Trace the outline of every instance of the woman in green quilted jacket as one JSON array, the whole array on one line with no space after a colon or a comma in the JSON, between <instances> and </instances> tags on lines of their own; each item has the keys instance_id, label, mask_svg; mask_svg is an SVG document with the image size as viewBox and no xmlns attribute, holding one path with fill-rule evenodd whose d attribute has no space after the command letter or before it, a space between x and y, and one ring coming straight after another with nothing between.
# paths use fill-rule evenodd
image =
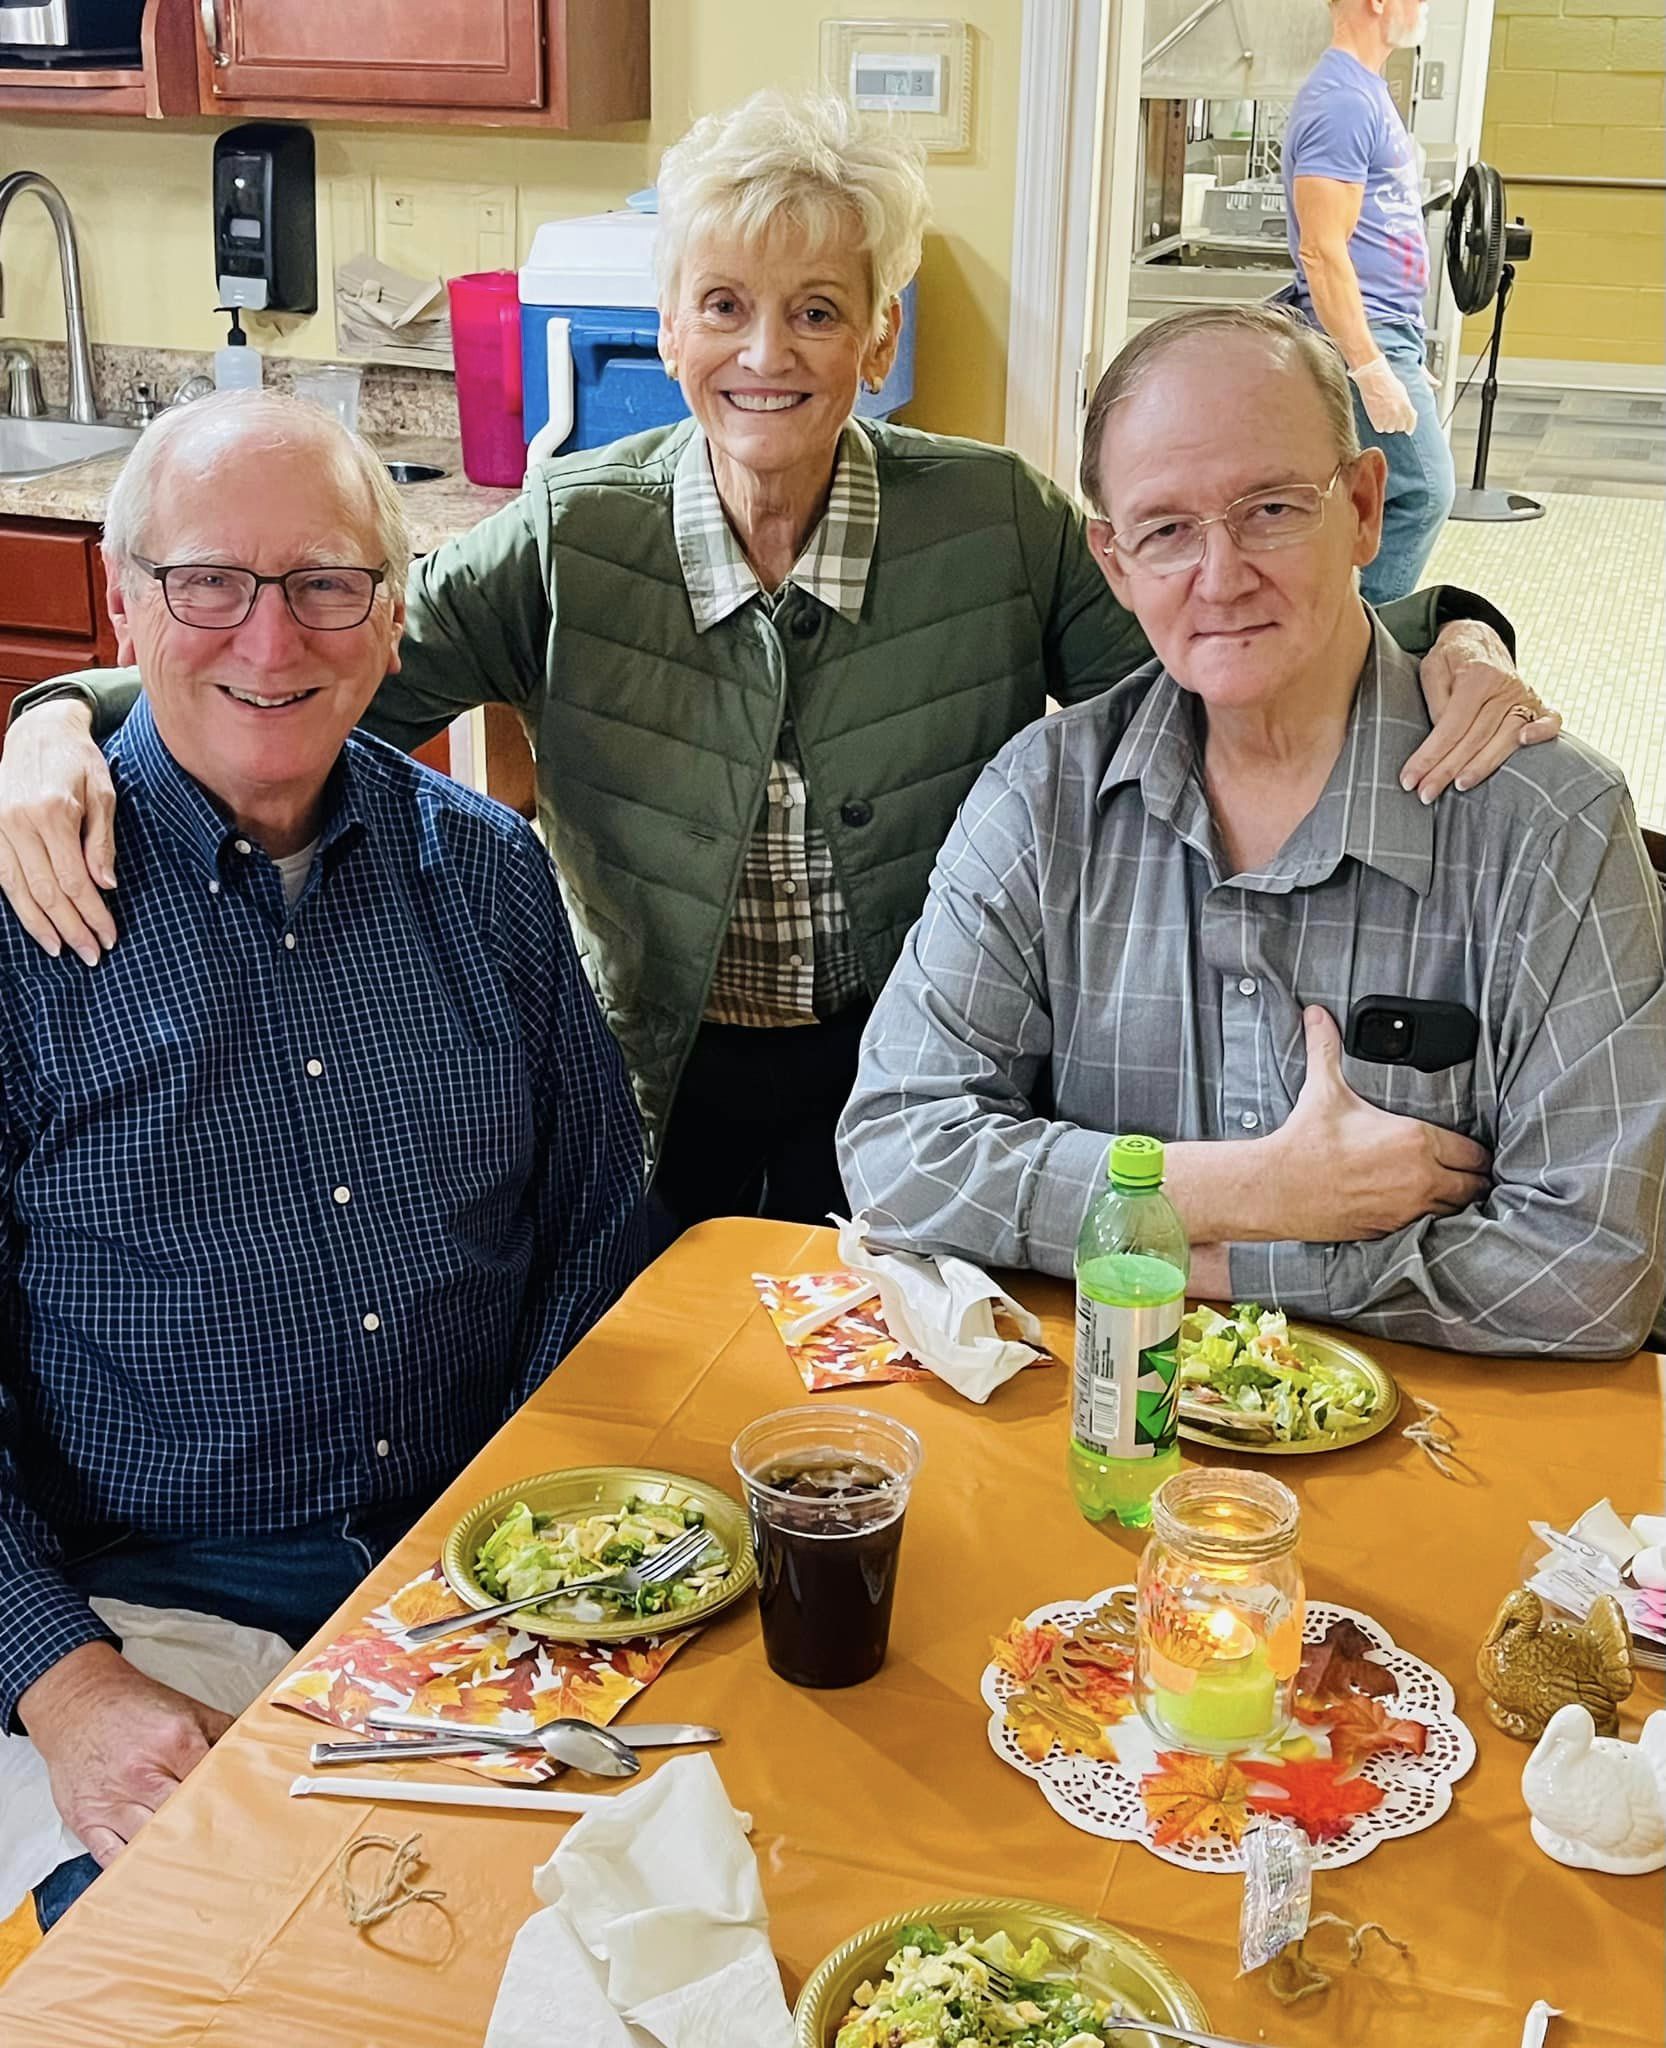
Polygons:
<instances>
[{"instance_id":1,"label":"woman in green quilted jacket","mask_svg":"<svg viewBox=\"0 0 1666 2048\"><path fill-rule=\"evenodd\" d=\"M536 757L541 817L599 998L629 1060L658 1157L657 1194L674 1223L750 1210L809 1222L843 1203L831 1139L854 1075L860 1029L922 904L935 852L981 766L1048 703L1100 692L1150 658L1143 636L1105 589L1074 503L1007 450L853 419L859 387L880 385L898 344L899 294L919 263L928 196L918 147L860 122L840 101L768 94L699 124L665 156L660 176L661 352L693 418L539 467L516 502L414 566L400 671L382 686L368 725L413 749L473 705L502 701L519 712ZM68 942L94 961L116 932L94 882L115 882L110 787L80 704L70 700L15 726L0 769L0 884L42 943ZM1490 627L1445 618L1489 609L1459 593L1424 593L1393 609L1388 624L1418 654L1440 640L1424 684L1441 722L1411 766L1427 792L1491 771L1520 738L1550 737L1555 715L1527 727L1507 713L1527 695ZM103 732L126 711L131 681L78 679Z\"/></svg>"}]
</instances>

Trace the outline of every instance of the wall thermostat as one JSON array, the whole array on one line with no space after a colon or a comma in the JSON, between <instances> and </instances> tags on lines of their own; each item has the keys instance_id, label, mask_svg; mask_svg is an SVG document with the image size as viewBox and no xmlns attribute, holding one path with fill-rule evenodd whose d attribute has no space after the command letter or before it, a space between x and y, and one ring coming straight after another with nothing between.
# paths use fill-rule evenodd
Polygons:
<instances>
[{"instance_id":1,"label":"wall thermostat","mask_svg":"<svg viewBox=\"0 0 1666 2048\"><path fill-rule=\"evenodd\" d=\"M971 147L971 34L964 21L840 18L824 20L821 27L821 73L824 84L863 112L890 115L931 152L963 151Z\"/></svg>"}]
</instances>

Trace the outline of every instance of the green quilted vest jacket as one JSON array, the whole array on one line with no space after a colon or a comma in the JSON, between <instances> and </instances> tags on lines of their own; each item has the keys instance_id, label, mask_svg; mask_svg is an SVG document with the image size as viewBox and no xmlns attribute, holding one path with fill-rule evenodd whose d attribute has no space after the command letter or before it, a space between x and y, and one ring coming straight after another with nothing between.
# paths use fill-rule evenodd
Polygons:
<instances>
[{"instance_id":1,"label":"green quilted vest jacket","mask_svg":"<svg viewBox=\"0 0 1666 2048\"><path fill-rule=\"evenodd\" d=\"M827 835L869 992L877 995L921 909L935 853L982 765L1053 698L1072 702L1111 686L1151 656L1135 620L1116 604L1089 552L1080 510L1016 456L993 446L870 423L881 487L878 536L860 622L852 623L794 589L771 618L755 603L697 635L671 526L673 473L693 423L679 423L542 466L517 500L413 566L401 668L385 682L365 723L380 736L411 750L470 707L501 700L519 713L536 758L540 817L593 985L634 1075L646 1125L660 1131L700 1021L783 719L794 720L813 811ZM1426 593L1389 620L1401 641L1421 653L1434 633L1436 606ZM126 713L132 672L91 684L101 732Z\"/></svg>"}]
</instances>

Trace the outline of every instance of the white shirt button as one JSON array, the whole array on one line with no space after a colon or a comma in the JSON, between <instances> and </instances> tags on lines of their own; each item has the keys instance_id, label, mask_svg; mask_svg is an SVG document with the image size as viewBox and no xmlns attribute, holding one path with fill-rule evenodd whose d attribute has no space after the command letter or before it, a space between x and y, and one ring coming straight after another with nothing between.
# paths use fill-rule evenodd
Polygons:
<instances>
[{"instance_id":1,"label":"white shirt button","mask_svg":"<svg viewBox=\"0 0 1666 2048\"><path fill-rule=\"evenodd\" d=\"M285 932L283 939L283 943L286 949L293 951L297 944L296 935L292 932Z\"/></svg>"},{"instance_id":2,"label":"white shirt button","mask_svg":"<svg viewBox=\"0 0 1666 2048\"><path fill-rule=\"evenodd\" d=\"M391 1446L387 1439L378 1439L375 1445L376 1454L380 1459L390 1456Z\"/></svg>"},{"instance_id":3,"label":"white shirt button","mask_svg":"<svg viewBox=\"0 0 1666 2048\"><path fill-rule=\"evenodd\" d=\"M1253 977L1243 976L1237 984L1239 993L1247 997L1256 993L1257 983Z\"/></svg>"},{"instance_id":4,"label":"white shirt button","mask_svg":"<svg viewBox=\"0 0 1666 2048\"><path fill-rule=\"evenodd\" d=\"M320 1077L324 1071L322 1062L315 1058L311 1058L305 1064L305 1071L308 1076L314 1078Z\"/></svg>"},{"instance_id":5,"label":"white shirt button","mask_svg":"<svg viewBox=\"0 0 1666 2048\"><path fill-rule=\"evenodd\" d=\"M788 956L788 964L795 968L799 967L803 964L802 957L799 953L795 952Z\"/></svg>"},{"instance_id":6,"label":"white shirt button","mask_svg":"<svg viewBox=\"0 0 1666 2048\"><path fill-rule=\"evenodd\" d=\"M1253 1130L1259 1128L1260 1118L1254 1111L1244 1111L1240 1118L1241 1127L1247 1130Z\"/></svg>"},{"instance_id":7,"label":"white shirt button","mask_svg":"<svg viewBox=\"0 0 1666 2048\"><path fill-rule=\"evenodd\" d=\"M221 892L221 885L218 880L212 880L208 886L208 891L211 896L218 896Z\"/></svg>"},{"instance_id":8,"label":"white shirt button","mask_svg":"<svg viewBox=\"0 0 1666 2048\"><path fill-rule=\"evenodd\" d=\"M342 1185L336 1187L333 1191L333 1199L339 1205L346 1205L351 1200L351 1194L348 1187Z\"/></svg>"},{"instance_id":9,"label":"white shirt button","mask_svg":"<svg viewBox=\"0 0 1666 2048\"><path fill-rule=\"evenodd\" d=\"M788 880L782 884L783 893L788 896L794 896L797 892L797 885L794 881Z\"/></svg>"},{"instance_id":10,"label":"white shirt button","mask_svg":"<svg viewBox=\"0 0 1666 2048\"><path fill-rule=\"evenodd\" d=\"M381 1320L378 1314L371 1312L365 1314L362 1319L362 1328L367 1332L375 1333L381 1326Z\"/></svg>"},{"instance_id":11,"label":"white shirt button","mask_svg":"<svg viewBox=\"0 0 1666 2048\"><path fill-rule=\"evenodd\" d=\"M252 850L251 843L242 837L233 841L236 852L241 855L249 855Z\"/></svg>"}]
</instances>

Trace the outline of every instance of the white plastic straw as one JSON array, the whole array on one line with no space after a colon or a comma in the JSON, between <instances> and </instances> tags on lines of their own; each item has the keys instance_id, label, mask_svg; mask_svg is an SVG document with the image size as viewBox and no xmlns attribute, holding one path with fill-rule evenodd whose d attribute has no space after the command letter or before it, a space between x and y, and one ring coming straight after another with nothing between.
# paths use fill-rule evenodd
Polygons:
<instances>
[{"instance_id":1,"label":"white plastic straw","mask_svg":"<svg viewBox=\"0 0 1666 2048\"><path fill-rule=\"evenodd\" d=\"M396 1802L579 1814L610 1804L612 1795L582 1794L482 1785L478 1787L443 1782L333 1774L327 1777L297 1776L289 1787L291 1797L320 1796L354 1799L380 1804Z\"/></svg>"},{"instance_id":2,"label":"white plastic straw","mask_svg":"<svg viewBox=\"0 0 1666 2048\"><path fill-rule=\"evenodd\" d=\"M875 1298L880 1292L880 1283L876 1280L861 1291L846 1295L836 1303L809 1311L785 1326L781 1333L784 1342L790 1345L800 1343L836 1321L846 1313Z\"/></svg>"}]
</instances>

